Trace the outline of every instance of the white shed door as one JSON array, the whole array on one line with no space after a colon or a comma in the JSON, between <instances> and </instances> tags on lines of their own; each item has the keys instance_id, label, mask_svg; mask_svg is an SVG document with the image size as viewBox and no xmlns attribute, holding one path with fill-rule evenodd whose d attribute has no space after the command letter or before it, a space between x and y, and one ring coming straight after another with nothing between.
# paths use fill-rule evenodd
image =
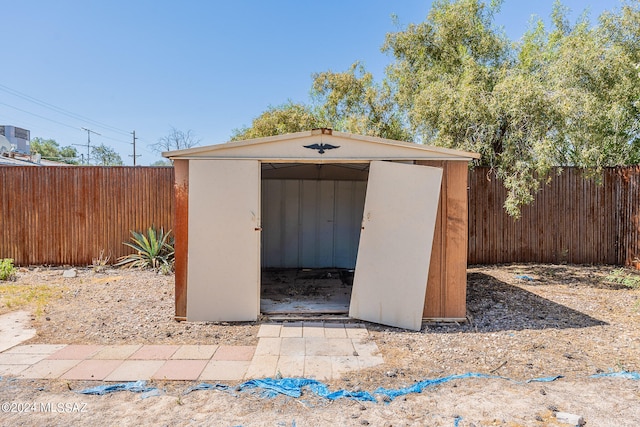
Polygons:
<instances>
[{"instance_id":1,"label":"white shed door","mask_svg":"<svg viewBox=\"0 0 640 427\"><path fill-rule=\"evenodd\" d=\"M430 167L378 161L371 161L370 169L349 315L354 318L419 331L421 325L442 176L442 169Z\"/></svg>"},{"instance_id":2,"label":"white shed door","mask_svg":"<svg viewBox=\"0 0 640 427\"><path fill-rule=\"evenodd\" d=\"M192 321L247 321L256 320L259 312L260 263L259 259L260 231L260 198L261 174L259 160L191 160L189 167L189 238L187 293L187 320Z\"/></svg>"}]
</instances>

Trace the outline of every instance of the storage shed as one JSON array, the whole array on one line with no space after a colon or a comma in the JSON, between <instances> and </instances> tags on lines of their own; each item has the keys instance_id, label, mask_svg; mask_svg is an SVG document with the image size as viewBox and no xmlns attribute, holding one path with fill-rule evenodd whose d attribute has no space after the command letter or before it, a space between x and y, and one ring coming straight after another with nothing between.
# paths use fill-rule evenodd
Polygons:
<instances>
[{"instance_id":1,"label":"storage shed","mask_svg":"<svg viewBox=\"0 0 640 427\"><path fill-rule=\"evenodd\" d=\"M253 321L262 313L348 313L350 317L419 331L423 319L463 320L466 316L467 204L467 170L469 161L480 156L473 153L338 132L326 128L310 131L168 152L162 154L173 160L175 169L176 207L175 243L176 257L176 319L192 321Z\"/></svg>"}]
</instances>

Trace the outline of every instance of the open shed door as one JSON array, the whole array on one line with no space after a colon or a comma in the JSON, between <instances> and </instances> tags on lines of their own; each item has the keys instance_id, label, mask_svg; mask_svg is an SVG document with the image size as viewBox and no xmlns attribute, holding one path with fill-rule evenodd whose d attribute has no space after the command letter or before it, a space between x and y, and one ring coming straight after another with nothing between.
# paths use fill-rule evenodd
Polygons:
<instances>
[{"instance_id":1,"label":"open shed door","mask_svg":"<svg viewBox=\"0 0 640 427\"><path fill-rule=\"evenodd\" d=\"M442 169L430 167L378 161L371 161L360 239L349 315L354 318L414 330L420 330L426 290L442 175Z\"/></svg>"},{"instance_id":2,"label":"open shed door","mask_svg":"<svg viewBox=\"0 0 640 427\"><path fill-rule=\"evenodd\" d=\"M259 257L260 235L260 162L256 160L207 160L191 160L189 168L189 242L187 300L187 321L255 321L259 313L260 264Z\"/></svg>"}]
</instances>

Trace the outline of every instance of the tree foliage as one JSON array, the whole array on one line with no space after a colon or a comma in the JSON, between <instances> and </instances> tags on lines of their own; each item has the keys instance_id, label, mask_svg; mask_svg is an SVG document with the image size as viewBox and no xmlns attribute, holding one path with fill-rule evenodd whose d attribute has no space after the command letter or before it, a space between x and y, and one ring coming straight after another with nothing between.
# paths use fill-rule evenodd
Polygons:
<instances>
[{"instance_id":1,"label":"tree foliage","mask_svg":"<svg viewBox=\"0 0 640 427\"><path fill-rule=\"evenodd\" d=\"M231 139L233 141L264 137L304 131L324 126L325 122L309 107L289 101L288 103L278 106L270 107L264 112L253 120L251 126L234 130Z\"/></svg>"},{"instance_id":2,"label":"tree foliage","mask_svg":"<svg viewBox=\"0 0 640 427\"><path fill-rule=\"evenodd\" d=\"M39 153L43 159L77 165L79 163L77 150L73 147L69 146L60 147L56 141L52 139L47 139L36 137L30 140L30 148L32 153Z\"/></svg>"},{"instance_id":3,"label":"tree foliage","mask_svg":"<svg viewBox=\"0 0 640 427\"><path fill-rule=\"evenodd\" d=\"M551 29L546 29L542 20L536 21L519 43L512 43L492 24L501 2L497 1L487 4L477 0L440 1L436 1L425 22L407 27L404 31L388 35L384 47L395 59L386 76L394 84L397 102L406 113L412 130L423 143L472 150L482 154L481 164L492 167L509 191L505 207L510 214L518 217L521 205L531 202L551 166L575 166L595 168L633 163L638 161L638 118L639 80L635 67L638 62L638 2L624 7L621 13L605 12L597 26L592 26L584 13L573 26L567 20L567 11L559 1L554 5Z\"/></svg>"},{"instance_id":4,"label":"tree foliage","mask_svg":"<svg viewBox=\"0 0 640 427\"><path fill-rule=\"evenodd\" d=\"M509 191L504 208L512 215L518 217L522 205L531 202L541 185L549 179L548 173L552 166L578 166L596 173L604 167L640 163L640 0L628 0L618 10L604 12L594 26L584 12L575 23L568 22L568 11L559 0L555 3L548 28L542 20L534 21L519 42L512 42L494 22L503 0L434 0L431 10L424 21L387 35L382 49L392 60L381 84L357 62L344 72L321 71L313 76L312 105L268 110L241 133L243 137L257 129L262 137L310 127L297 111L305 111L322 125L344 131L478 152L482 156L478 164L489 166Z\"/></svg>"},{"instance_id":5,"label":"tree foliage","mask_svg":"<svg viewBox=\"0 0 640 427\"><path fill-rule=\"evenodd\" d=\"M191 129L184 131L172 127L170 131L166 136L162 137L154 144L150 146L156 152L162 152L185 149L191 148L199 145L201 141Z\"/></svg>"},{"instance_id":6,"label":"tree foliage","mask_svg":"<svg viewBox=\"0 0 640 427\"><path fill-rule=\"evenodd\" d=\"M114 149L103 144L102 145L91 147L91 154L94 164L102 166L122 166L123 162L121 157Z\"/></svg>"},{"instance_id":7,"label":"tree foliage","mask_svg":"<svg viewBox=\"0 0 640 427\"><path fill-rule=\"evenodd\" d=\"M319 115L328 126L338 130L352 133L405 141L411 140L411 136L403 123L403 117L397 106L390 86L385 82L381 84L376 84L371 73L367 72L363 66L356 61L346 72L337 72L328 71L314 74L312 92L315 98Z\"/></svg>"}]
</instances>

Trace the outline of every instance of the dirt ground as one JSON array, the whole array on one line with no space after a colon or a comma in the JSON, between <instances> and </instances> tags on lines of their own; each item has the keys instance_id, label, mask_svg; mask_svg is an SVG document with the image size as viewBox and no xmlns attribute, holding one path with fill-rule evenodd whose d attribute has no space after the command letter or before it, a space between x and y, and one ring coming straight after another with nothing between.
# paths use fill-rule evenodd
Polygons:
<instances>
[{"instance_id":1,"label":"dirt ground","mask_svg":"<svg viewBox=\"0 0 640 427\"><path fill-rule=\"evenodd\" d=\"M468 323L427 325L419 333L371 324L366 325L385 359L385 365L349 374L328 384L331 390L372 391L379 387L402 388L423 380L473 372L500 377L459 379L387 402L359 402L347 399L329 401L307 393L297 399L281 396L269 399L248 392L200 391L183 394L193 383L180 382L148 383L164 391L161 395L142 399L138 393L122 392L99 396L80 395L74 392L96 384L85 382L1 379L0 401L62 405L62 412L0 412L0 425L141 425L302 426L334 425L357 426L536 426L561 425L553 415L557 410L582 416L589 426L640 426L640 381L616 378L591 378L592 374L640 370L640 291L606 281L614 266L533 265L475 266L468 270ZM220 344L256 344L259 323L178 323L173 320L173 278L147 271L79 269L77 278L62 278L62 269L37 268L21 269L15 284L26 287L49 286L52 296L38 315L34 305L32 322L38 333L32 343L123 344L127 343ZM534 378L563 376L552 382L525 382ZM11 309L0 306L0 313Z\"/></svg>"}]
</instances>

